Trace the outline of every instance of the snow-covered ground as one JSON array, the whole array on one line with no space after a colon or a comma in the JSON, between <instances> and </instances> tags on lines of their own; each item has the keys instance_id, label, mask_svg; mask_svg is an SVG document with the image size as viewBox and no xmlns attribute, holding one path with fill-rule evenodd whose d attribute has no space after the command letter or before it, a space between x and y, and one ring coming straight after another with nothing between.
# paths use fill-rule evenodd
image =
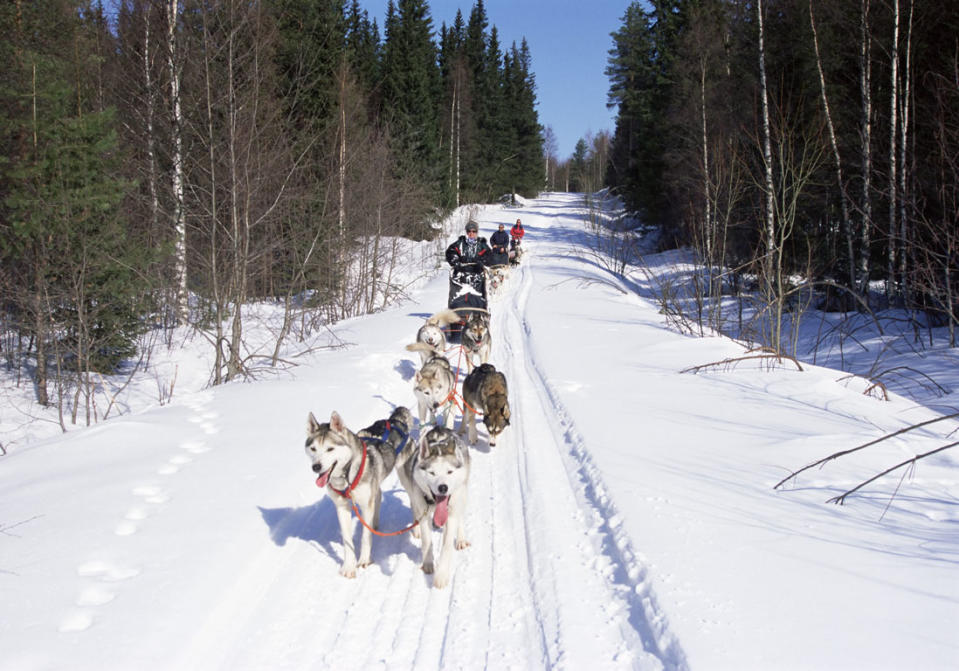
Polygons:
<instances>
[{"instance_id":1,"label":"snow-covered ground","mask_svg":"<svg viewBox=\"0 0 959 671\"><path fill-rule=\"evenodd\" d=\"M420 359L404 350L425 317L445 305L447 281L443 271L414 291L411 301L387 312L338 323L329 337L349 346L315 351L291 372L252 383L205 388L202 338L177 350L178 380L171 403L137 409L87 429L29 442L14 439L0 469L0 669L874 669L959 668L959 454L949 451L922 461L905 481L897 471L837 507L824 501L898 461L953 441L956 422L939 422L802 475L782 491L771 487L791 470L954 407L955 353L914 353L912 363L943 382L947 396L879 399L861 393L867 385L829 368L757 365L680 371L744 352L725 337L686 337L666 329L658 304L613 278L583 247L588 239L581 197L549 193L519 209L484 209L479 215L483 235L522 216L528 253L492 305L493 362L509 379L513 421L494 449L482 431L473 452L467 531L472 547L456 553L451 586L437 591L419 568L419 544L408 535L373 539L373 564L352 581L337 574L342 550L332 502L316 486L302 447L309 410L323 421L336 409L354 431L387 416L397 403L416 408L411 383ZM405 527L410 512L395 473L387 480L381 528ZM627 286L644 288L647 276L637 270ZM867 358L870 341L859 334Z\"/></svg>"}]
</instances>

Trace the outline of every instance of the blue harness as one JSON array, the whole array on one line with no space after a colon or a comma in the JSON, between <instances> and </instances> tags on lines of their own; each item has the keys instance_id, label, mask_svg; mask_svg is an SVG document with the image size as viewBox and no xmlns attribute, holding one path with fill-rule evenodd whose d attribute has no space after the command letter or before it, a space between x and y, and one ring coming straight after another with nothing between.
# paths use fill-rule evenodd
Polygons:
<instances>
[{"instance_id":1,"label":"blue harness","mask_svg":"<svg viewBox=\"0 0 959 671\"><path fill-rule=\"evenodd\" d=\"M398 456L403 450L409 439L409 433L401 428L399 424L394 424L387 420L386 421L386 427L382 435L378 438L367 437L363 440L387 443L390 435L391 431L396 431L402 438L401 442L395 449L395 454Z\"/></svg>"}]
</instances>

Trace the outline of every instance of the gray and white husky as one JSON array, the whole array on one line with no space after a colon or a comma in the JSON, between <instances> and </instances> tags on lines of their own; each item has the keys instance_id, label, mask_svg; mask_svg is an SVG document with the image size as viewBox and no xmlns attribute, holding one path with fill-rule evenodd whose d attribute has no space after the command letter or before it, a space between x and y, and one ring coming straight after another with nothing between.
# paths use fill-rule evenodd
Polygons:
<instances>
[{"instance_id":1,"label":"gray and white husky","mask_svg":"<svg viewBox=\"0 0 959 671\"><path fill-rule=\"evenodd\" d=\"M419 419L421 423L428 421L435 422L442 407L452 402L452 396L456 382L456 377L451 365L442 352L424 343L407 344L406 350L421 352L426 351L430 353L428 358L414 377L414 394L417 398ZM444 424L451 424L453 413L449 412L444 420Z\"/></svg>"},{"instance_id":2,"label":"gray and white husky","mask_svg":"<svg viewBox=\"0 0 959 671\"><path fill-rule=\"evenodd\" d=\"M469 449L453 431L444 427L434 427L424 434L416 444L408 444L398 458L397 473L409 497L414 520L420 524L414 529L421 540L423 573L434 573L433 587L444 588L450 581L453 549L460 550L470 546L465 536L465 524L470 466ZM434 526L443 529L442 543L438 561L434 567L432 536Z\"/></svg>"},{"instance_id":3,"label":"gray and white husky","mask_svg":"<svg viewBox=\"0 0 959 671\"><path fill-rule=\"evenodd\" d=\"M351 498L356 502L364 518L374 529L378 528L382 495L381 484L393 469L399 453L406 448L413 423L412 415L406 407L396 407L388 420L380 420L355 434L346 427L340 415L334 410L329 423L320 423L309 413L305 449L313 470L317 474L316 485L326 488L336 507L343 545L343 560L339 574L349 578L356 578L356 568L370 565L372 534L364 525L358 562L354 548Z\"/></svg>"},{"instance_id":4,"label":"gray and white husky","mask_svg":"<svg viewBox=\"0 0 959 671\"><path fill-rule=\"evenodd\" d=\"M440 352L445 352L447 345L447 338L442 328L458 322L462 319L454 310L446 309L431 315L418 330L416 339L417 343L423 343ZM426 363L432 355L428 350L420 351L421 363Z\"/></svg>"},{"instance_id":5,"label":"gray and white husky","mask_svg":"<svg viewBox=\"0 0 959 671\"><path fill-rule=\"evenodd\" d=\"M468 371L472 371L477 364L475 360L479 359L479 364L485 364L489 359L492 344L491 339L489 316L482 312L473 312L468 317L463 327L461 337L461 343L464 350Z\"/></svg>"},{"instance_id":6,"label":"gray and white husky","mask_svg":"<svg viewBox=\"0 0 959 671\"><path fill-rule=\"evenodd\" d=\"M489 289L491 295L496 295L505 283L508 278L509 269L509 265L498 265L486 267L487 282Z\"/></svg>"},{"instance_id":7,"label":"gray and white husky","mask_svg":"<svg viewBox=\"0 0 959 671\"><path fill-rule=\"evenodd\" d=\"M509 425L511 413L508 400L508 388L505 376L492 365L484 363L471 371L463 381L463 396L465 408L459 431L462 435L468 428L470 444L475 444L477 440L476 419L477 413L482 413L484 424L488 431L490 447L495 446L498 435Z\"/></svg>"}]
</instances>

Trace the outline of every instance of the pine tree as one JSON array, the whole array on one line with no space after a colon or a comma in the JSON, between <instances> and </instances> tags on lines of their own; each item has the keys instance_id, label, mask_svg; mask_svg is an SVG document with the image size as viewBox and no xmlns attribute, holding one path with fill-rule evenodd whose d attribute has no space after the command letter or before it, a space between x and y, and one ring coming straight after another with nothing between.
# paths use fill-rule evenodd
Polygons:
<instances>
[{"instance_id":1,"label":"pine tree","mask_svg":"<svg viewBox=\"0 0 959 671\"><path fill-rule=\"evenodd\" d=\"M335 121L333 112L337 98L336 73L346 50L347 28L344 0L317 0L308 3L297 0L269 0L280 37L275 56L280 72L282 98L297 126L320 134L327 125Z\"/></svg>"},{"instance_id":2,"label":"pine tree","mask_svg":"<svg viewBox=\"0 0 959 671\"><path fill-rule=\"evenodd\" d=\"M509 66L506 70L507 104L510 110L510 125L513 148L516 158L511 171L512 186L515 190L527 196L535 196L543 186L542 170L543 150L542 128L539 123L535 107L535 80L531 67L531 58L527 42L524 38L519 49L513 44L509 61Z\"/></svg>"},{"instance_id":3,"label":"pine tree","mask_svg":"<svg viewBox=\"0 0 959 671\"><path fill-rule=\"evenodd\" d=\"M391 12L392 0L388 8L383 67L384 108L400 166L408 174L416 176L425 184L430 186L438 196L444 168L439 151L440 72L437 62L437 50L432 38L432 24L426 0L401 0L395 10Z\"/></svg>"},{"instance_id":4,"label":"pine tree","mask_svg":"<svg viewBox=\"0 0 959 671\"><path fill-rule=\"evenodd\" d=\"M53 2L27 6L17 15L0 15L0 20L10 29L10 59L2 62L4 86L0 90L0 118L7 158L0 169L4 192L0 217L0 254L11 292L6 306L18 329L32 339L36 360L35 377L38 402L47 403L47 367L52 364L55 375L65 376L70 372L110 371L134 351L140 320L138 297L144 293L133 270L144 265L144 256L122 218L119 206L130 185L119 175L116 113L104 104L102 80L103 55L113 48L106 42L102 12L79 13L73 2ZM88 46L102 43L103 51Z\"/></svg>"},{"instance_id":5,"label":"pine tree","mask_svg":"<svg viewBox=\"0 0 959 671\"><path fill-rule=\"evenodd\" d=\"M379 86L380 75L379 68L380 49L378 29L375 21L370 21L367 10L360 10L359 0L352 0L346 19L347 30L346 39L346 47L350 68L370 96Z\"/></svg>"}]
</instances>

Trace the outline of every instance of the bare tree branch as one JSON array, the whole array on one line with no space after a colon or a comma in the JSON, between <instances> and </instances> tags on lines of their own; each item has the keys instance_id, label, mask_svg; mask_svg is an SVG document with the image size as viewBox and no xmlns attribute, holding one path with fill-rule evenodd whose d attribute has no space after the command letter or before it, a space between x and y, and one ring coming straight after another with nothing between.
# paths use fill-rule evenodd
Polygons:
<instances>
[{"instance_id":1,"label":"bare tree branch","mask_svg":"<svg viewBox=\"0 0 959 671\"><path fill-rule=\"evenodd\" d=\"M924 458L946 450L959 445L959 441L957 441L915 456L899 463L864 481L855 487L840 495L827 500L827 503L834 503L839 505L843 505L847 497L869 484L886 475L906 465L914 464Z\"/></svg>"},{"instance_id":2,"label":"bare tree branch","mask_svg":"<svg viewBox=\"0 0 959 671\"><path fill-rule=\"evenodd\" d=\"M889 439L920 428L949 419L959 417L959 412L957 412L903 428L853 448L834 453L793 472L774 485L773 489L777 489L787 482L803 472L841 457L864 449Z\"/></svg>"}]
</instances>

